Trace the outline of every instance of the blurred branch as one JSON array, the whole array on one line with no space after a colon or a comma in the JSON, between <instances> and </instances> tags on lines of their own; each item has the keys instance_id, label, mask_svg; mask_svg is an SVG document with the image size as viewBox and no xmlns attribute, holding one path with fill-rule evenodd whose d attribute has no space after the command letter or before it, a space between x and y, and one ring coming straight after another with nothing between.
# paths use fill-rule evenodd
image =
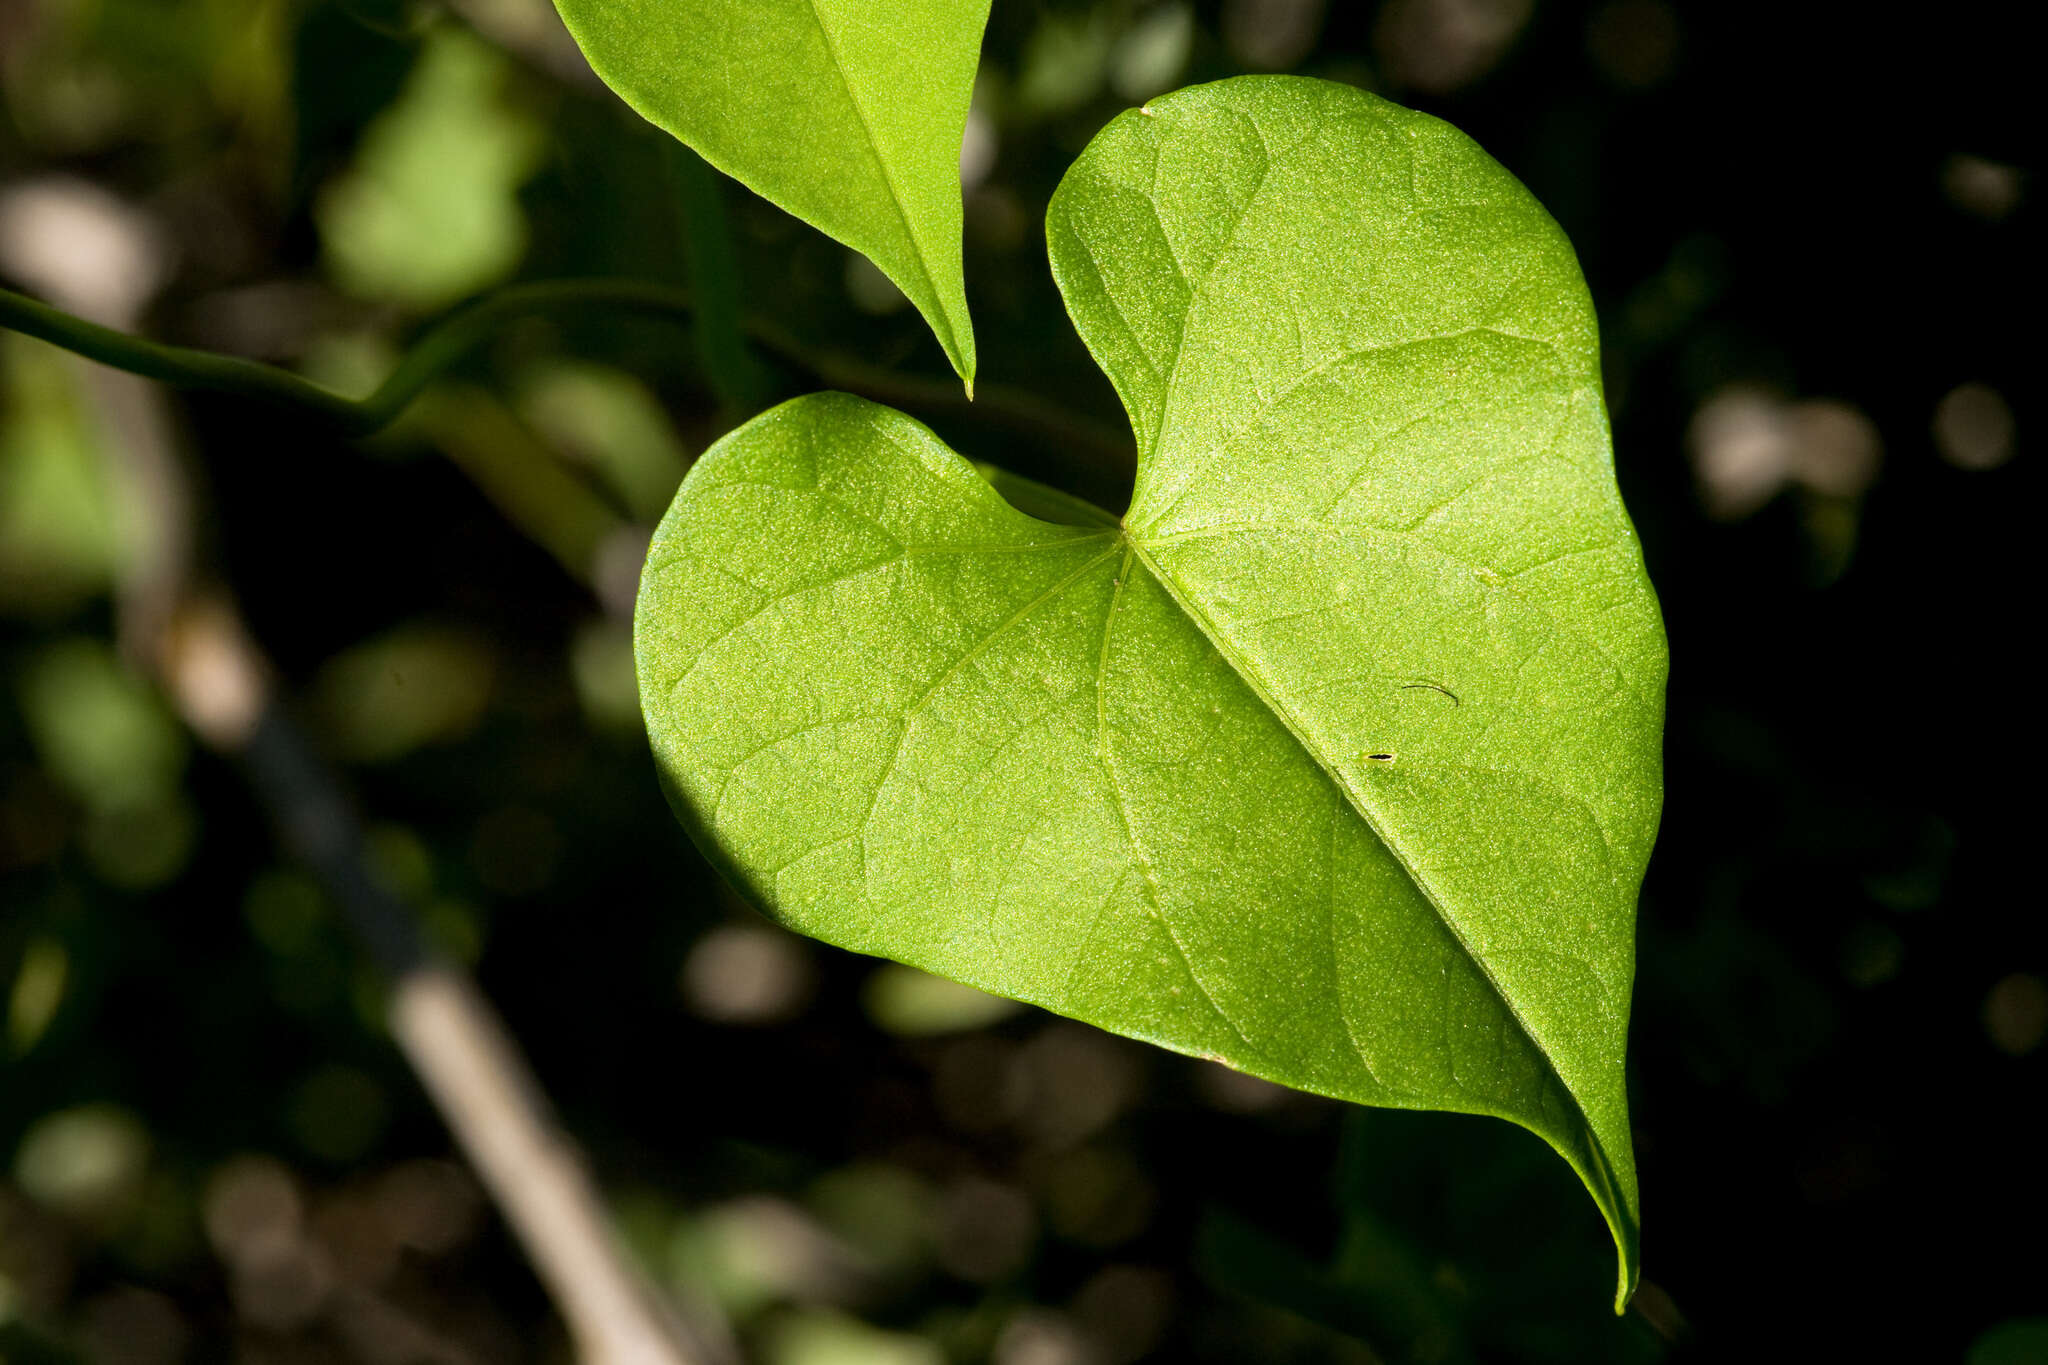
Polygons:
<instances>
[{"instance_id":1,"label":"blurred branch","mask_svg":"<svg viewBox=\"0 0 2048 1365\"><path fill-rule=\"evenodd\" d=\"M209 746L241 763L292 852L306 862L391 979L390 1021L394 1037L521 1244L569 1327L581 1360L591 1365L708 1365L731 1356L691 1330L664 1303L616 1241L598 1191L569 1139L560 1129L529 1066L488 1001L463 971L427 950L410 910L371 876L364 856L361 828L341 791L272 692L270 669L223 597L188 597L162 640L155 662L178 711Z\"/></svg>"},{"instance_id":2,"label":"blurred branch","mask_svg":"<svg viewBox=\"0 0 2048 1365\"><path fill-rule=\"evenodd\" d=\"M107 428L110 472L147 551L128 557L119 584L120 634L129 656L153 671L182 718L209 747L239 762L292 852L307 864L391 981L390 1023L394 1038L527 1254L587 1365L725 1365L735 1354L722 1335L685 1324L622 1249L594 1182L551 1111L532 1070L489 1002L461 969L430 951L409 908L371 876L359 823L336 778L312 750L275 693L273 671L225 595L196 588L193 581L193 499L161 394L127 375L101 370L89 372ZM0 322L136 373L302 403L357 422L399 410L452 358L519 305L503 296L463 312L422 339L369 405L355 405L271 367L146 342L0 290ZM51 281L52 292L83 296L79 278Z\"/></svg>"},{"instance_id":3,"label":"blurred branch","mask_svg":"<svg viewBox=\"0 0 2048 1365\"><path fill-rule=\"evenodd\" d=\"M580 479L570 473L556 455L492 393L470 384L445 384L426 397L417 411L417 426L519 532L548 552L573 579L587 587L613 617L630 618L648 540L647 529L628 521Z\"/></svg>"},{"instance_id":4,"label":"blurred branch","mask_svg":"<svg viewBox=\"0 0 2048 1365\"><path fill-rule=\"evenodd\" d=\"M154 342L77 317L12 290L0 288L0 325L38 338L101 363L178 387L229 393L307 411L354 437L371 435L393 422L437 376L512 320L534 313L595 306L666 315L692 314L691 293L675 286L636 280L592 279L531 282L509 286L427 327L376 391L364 399L348 399L284 369L246 359ZM1083 455L1116 468L1129 468L1134 457L1130 441L1035 395L1001 385L984 386L975 400L966 399L954 380L926 380L809 347L772 325L746 320L741 329L754 344L826 385L901 407L982 419L1053 445L1063 454Z\"/></svg>"}]
</instances>

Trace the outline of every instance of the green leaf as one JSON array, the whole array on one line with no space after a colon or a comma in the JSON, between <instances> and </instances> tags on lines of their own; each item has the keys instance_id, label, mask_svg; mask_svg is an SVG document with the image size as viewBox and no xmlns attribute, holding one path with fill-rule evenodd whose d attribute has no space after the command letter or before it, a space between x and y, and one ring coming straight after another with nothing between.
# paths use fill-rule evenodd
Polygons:
<instances>
[{"instance_id":1,"label":"green leaf","mask_svg":"<svg viewBox=\"0 0 2048 1365\"><path fill-rule=\"evenodd\" d=\"M765 909L796 929L1300 1088L1369 1104L1495 1114L1537 1131L1574 1166L1606 1216L1621 1254L1621 1297L1637 1278L1637 1196L1623 1085L1634 904L1658 820L1664 646L1654 600L1612 476L1593 315L1568 242L1523 188L1453 128L1346 87L1295 78L1245 78L1184 91L1117 118L1071 168L1048 215L1053 267L1079 329L1125 399L1142 451L1134 500L1121 522L1032 494L1056 522L1025 515L915 421L847 395L812 395L766 414L707 452L687 478L649 553L635 627L643 709L673 801L698 843Z\"/></svg>"},{"instance_id":2,"label":"green leaf","mask_svg":"<svg viewBox=\"0 0 2048 1365\"><path fill-rule=\"evenodd\" d=\"M432 33L399 99L370 124L351 170L328 185L317 202L316 218L329 268L342 287L364 298L389 301L421 310L443 309L515 272L527 247L527 226L517 194L539 163L544 142L538 118L503 97L511 64L506 56L463 28L447 26Z\"/></svg>"},{"instance_id":3,"label":"green leaf","mask_svg":"<svg viewBox=\"0 0 2048 1365\"><path fill-rule=\"evenodd\" d=\"M870 257L921 311L971 394L976 348L964 294L959 159L989 0L900 0L887 4L832 0L556 0L559 11L596 73L636 111L778 206Z\"/></svg>"}]
</instances>

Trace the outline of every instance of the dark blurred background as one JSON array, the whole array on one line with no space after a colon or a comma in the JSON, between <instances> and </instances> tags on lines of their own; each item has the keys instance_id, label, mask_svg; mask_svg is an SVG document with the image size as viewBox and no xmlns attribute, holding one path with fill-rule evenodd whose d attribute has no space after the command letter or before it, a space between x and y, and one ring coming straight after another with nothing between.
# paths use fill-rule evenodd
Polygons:
<instances>
[{"instance_id":1,"label":"dark blurred background","mask_svg":"<svg viewBox=\"0 0 2048 1365\"><path fill-rule=\"evenodd\" d=\"M363 393L426 318L508 280L594 274L687 283L689 243L730 241L741 313L788 336L737 383L676 321L582 311L508 325L384 437L349 444L298 413L154 388L0 332L0 1362L560 1362L569 1340L383 1028L384 984L237 770L193 741L120 639L151 556L182 541L237 598L299 721L363 811L371 869L480 980L521 1038L650 1273L720 1313L762 1365L1115 1365L1151 1361L2048 1360L2048 981L2035 848L2032 483L2040 310L2039 48L2018 31L2024 6L1422 0L996 3L964 157L968 284L991 402L963 409L925 325L871 266L702 167L593 84L540 0L0 0L0 280L149 336L267 360ZM1117 110L1179 84L1274 69L1352 82L1451 119L1526 182L1576 242L1603 321L1619 475L1663 603L1673 650L1666 822L1643 900L1629 1078L1643 1185L1645 1287L1627 1317L1610 1314L1612 1251L1589 1199L1538 1141L1493 1120L1346 1109L779 934L722 889L667 813L638 725L626 613L645 535L690 459L757 401L862 372L962 449L1120 505L1131 476L1113 396L1067 324L1044 262L1042 211L1062 169Z\"/></svg>"}]
</instances>

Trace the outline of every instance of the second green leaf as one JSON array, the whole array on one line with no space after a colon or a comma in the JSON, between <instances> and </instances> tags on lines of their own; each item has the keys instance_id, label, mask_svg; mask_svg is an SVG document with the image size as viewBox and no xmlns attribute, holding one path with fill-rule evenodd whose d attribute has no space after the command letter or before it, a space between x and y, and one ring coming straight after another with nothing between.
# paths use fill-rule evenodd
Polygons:
<instances>
[{"instance_id":1,"label":"second green leaf","mask_svg":"<svg viewBox=\"0 0 2048 1365\"><path fill-rule=\"evenodd\" d=\"M990 0L904 0L886 5L844 0L559 0L556 5L594 70L640 114L773 203L868 256L920 310L971 393L976 347L964 295L959 157Z\"/></svg>"}]
</instances>

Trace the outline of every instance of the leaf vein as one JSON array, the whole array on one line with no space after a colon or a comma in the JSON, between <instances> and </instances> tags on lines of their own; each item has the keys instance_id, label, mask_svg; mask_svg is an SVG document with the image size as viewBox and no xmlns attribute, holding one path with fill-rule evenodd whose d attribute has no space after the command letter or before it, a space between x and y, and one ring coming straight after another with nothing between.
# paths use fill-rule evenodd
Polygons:
<instances>
[{"instance_id":1,"label":"leaf vein","mask_svg":"<svg viewBox=\"0 0 2048 1365\"><path fill-rule=\"evenodd\" d=\"M953 324L925 258L925 249L888 161L883 155L870 118L848 74L834 34L816 0L810 0L809 9L867 141L868 148L912 247L912 258L933 300L933 326L946 334L940 339L950 356L960 350Z\"/></svg>"},{"instance_id":2,"label":"leaf vein","mask_svg":"<svg viewBox=\"0 0 2048 1365\"><path fill-rule=\"evenodd\" d=\"M1483 955L1479 953L1446 906L1443 893L1431 884L1415 858L1404 852L1374 813L1365 797L1302 732L1291 712L1283 705L1253 667L1230 645L1198 605L1183 595L1176 582L1152 560L1136 537L1131 537L1131 549L1189 619L1275 717L1282 723L1343 796L1401 867L1511 1017L1555 1073L1557 1062ZM1564 1084L1588 1133L1593 1128L1583 1103L1569 1084Z\"/></svg>"},{"instance_id":3,"label":"leaf vein","mask_svg":"<svg viewBox=\"0 0 2048 1365\"><path fill-rule=\"evenodd\" d=\"M1127 801L1108 743L1107 704L1107 677L1114 627L1125 584L1129 579L1137 549L1131 542L1117 577L1105 617L1097 673L1097 755L1128 846L1140 872L1147 909L1178 953L1188 976L1216 1016L1254 1058L1260 1053L1223 1009L1197 972L1191 957L1163 912L1156 868L1137 835L1130 818Z\"/></svg>"}]
</instances>

